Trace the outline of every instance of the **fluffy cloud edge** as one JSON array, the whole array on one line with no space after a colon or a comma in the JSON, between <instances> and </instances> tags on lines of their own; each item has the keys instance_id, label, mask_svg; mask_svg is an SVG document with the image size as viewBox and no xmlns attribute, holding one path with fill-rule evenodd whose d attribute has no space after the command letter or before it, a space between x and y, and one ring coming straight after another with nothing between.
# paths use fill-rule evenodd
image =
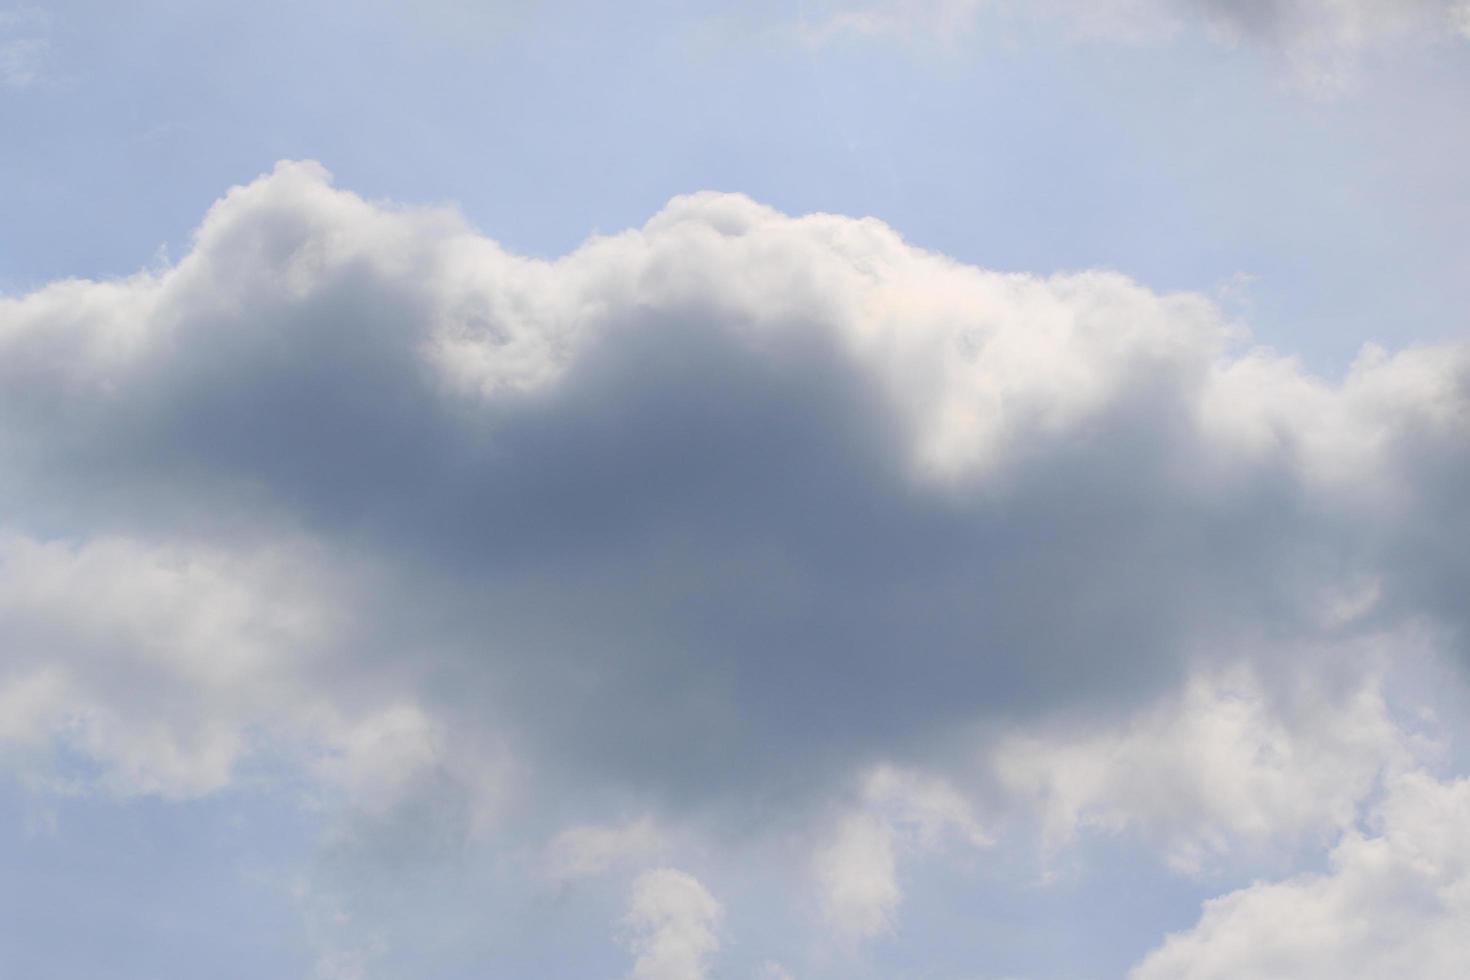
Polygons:
<instances>
[{"instance_id":1,"label":"fluffy cloud edge","mask_svg":"<svg viewBox=\"0 0 1470 980\"><path fill-rule=\"evenodd\" d=\"M1394 780L1372 816L1377 832L1348 829L1331 853L1329 870L1254 884L1207 902L1196 926L1171 936L1129 973L1130 980L1211 980L1238 977L1362 980L1397 975L1439 980L1462 976L1470 960L1470 939L1463 926L1470 913L1470 779L1440 780L1422 771L1406 773Z\"/></svg>"}]
</instances>

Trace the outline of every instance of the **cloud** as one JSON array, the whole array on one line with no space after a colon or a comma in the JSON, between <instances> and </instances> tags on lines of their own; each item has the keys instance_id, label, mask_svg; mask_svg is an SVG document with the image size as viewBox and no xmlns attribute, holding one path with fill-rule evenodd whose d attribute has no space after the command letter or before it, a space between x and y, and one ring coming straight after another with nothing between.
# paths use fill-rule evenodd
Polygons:
<instances>
[{"instance_id":1,"label":"cloud","mask_svg":"<svg viewBox=\"0 0 1470 980\"><path fill-rule=\"evenodd\" d=\"M203 797L282 766L313 779L317 799L381 817L424 788L425 781L446 775L467 788L482 818L492 812L507 774L506 759L468 739L451 748L439 723L386 676L374 679L352 668L352 649L360 637L348 621L350 588L310 545L279 540L266 547L221 548L103 536L79 545L10 534L0 538L0 644L7 652L0 673L0 759L7 759L36 786L66 793L181 800ZM85 766L61 765L56 750L84 759Z\"/></svg>"},{"instance_id":2,"label":"cloud","mask_svg":"<svg viewBox=\"0 0 1470 980\"><path fill-rule=\"evenodd\" d=\"M893 831L881 819L873 814L859 812L845 816L837 826L833 838L815 855L815 869L822 892L823 906L827 919L843 936L853 939L870 939L891 928L893 915L902 897L897 880L897 861Z\"/></svg>"},{"instance_id":3,"label":"cloud","mask_svg":"<svg viewBox=\"0 0 1470 980\"><path fill-rule=\"evenodd\" d=\"M719 948L718 926L722 912L720 905L698 880L686 873L672 868L661 868L643 873L634 884L625 923L632 932L628 944L636 958L630 976L634 980L702 980L707 976L708 960Z\"/></svg>"},{"instance_id":4,"label":"cloud","mask_svg":"<svg viewBox=\"0 0 1470 980\"><path fill-rule=\"evenodd\" d=\"M1408 41L1427 43L1470 39L1470 6L1462 0L1248 0L1047 0L1026 6L973 0L878 0L860 3L839 2L820 5L798 27L798 35L808 44L827 44L843 38L926 39L948 42L984 29L1013 28L1018 21L1063 28L1078 38L1153 44L1176 36L1187 30L1203 30L1226 45L1245 45L1281 56L1292 73L1307 86L1331 90L1346 84L1363 53Z\"/></svg>"},{"instance_id":5,"label":"cloud","mask_svg":"<svg viewBox=\"0 0 1470 980\"><path fill-rule=\"evenodd\" d=\"M819 46L846 37L881 38L896 37L908 40L927 37L949 39L967 34L973 29L985 5L983 0L888 0L888 2L819 5L817 16L809 16L797 25L797 35L806 45Z\"/></svg>"},{"instance_id":6,"label":"cloud","mask_svg":"<svg viewBox=\"0 0 1470 980\"><path fill-rule=\"evenodd\" d=\"M1342 685L1323 684L1318 668L1309 667L1291 683L1268 688L1253 670L1241 667L1199 677L1117 728L1064 737L1011 736L993 749L998 778L1013 796L1030 801L1042 817L1041 835L1049 850L1071 842L1083 827L1114 831L1135 828L1163 851L1170 865L1183 872L1197 873L1221 857L1329 839L1356 823L1359 803L1371 794L1383 775L1402 771L1422 756L1424 747L1392 718L1377 679L1371 676Z\"/></svg>"},{"instance_id":7,"label":"cloud","mask_svg":"<svg viewBox=\"0 0 1470 980\"><path fill-rule=\"evenodd\" d=\"M1282 53L1298 78L1310 86L1330 90L1348 83L1362 54L1407 41L1466 40L1463 0L1403 0L1391 4L1370 0L1258 0L1242 3L1225 0L1188 0L1180 5L1185 16L1197 15L1220 36L1233 43L1242 41Z\"/></svg>"},{"instance_id":8,"label":"cloud","mask_svg":"<svg viewBox=\"0 0 1470 980\"><path fill-rule=\"evenodd\" d=\"M41 67L49 48L48 42L40 38L0 39L0 85L12 89L23 89L33 84L41 76Z\"/></svg>"},{"instance_id":9,"label":"cloud","mask_svg":"<svg viewBox=\"0 0 1470 980\"><path fill-rule=\"evenodd\" d=\"M646 857L658 850L662 842L662 836L654 822L648 816L635 821L614 826L576 826L563 831L551 841L547 857L548 873L556 880L569 880L599 875L621 863Z\"/></svg>"},{"instance_id":10,"label":"cloud","mask_svg":"<svg viewBox=\"0 0 1470 980\"><path fill-rule=\"evenodd\" d=\"M1439 781L1423 773L1408 773L1397 779L1377 811L1377 833L1347 832L1331 854L1329 870L1270 883L1260 882L1206 903L1200 920L1192 929L1171 936L1130 973L1132 980L1195 980L1247 976L1265 978L1367 978L1402 975L1434 980L1462 976L1470 959L1470 940L1463 925L1470 914L1470 780Z\"/></svg>"},{"instance_id":11,"label":"cloud","mask_svg":"<svg viewBox=\"0 0 1470 980\"><path fill-rule=\"evenodd\" d=\"M1364 349L1341 379L1315 378L1193 293L1158 294L1118 273L997 274L914 247L876 219L785 215L736 194L677 197L641 227L594 239L550 262L512 255L450 212L373 203L336 188L319 164L286 163L214 204L182 260L123 280L59 280L24 296L0 296L0 646L0 760L52 792L192 800L239 786L283 788L334 808L327 850L436 854L492 827L543 876L564 881L676 856L679 844L788 834L818 844L781 870L815 883L828 926L850 942L879 938L897 922L905 859L989 843L988 778L1059 847L1087 828L1135 831L1187 871L1247 850L1326 838L1354 825L1364 799L1419 758L1390 712L1378 678L1423 655L1467 661L1463 582L1470 578L1470 346ZM689 876L665 868L638 878L627 923L638 976L699 977L718 947L719 904ZM335 900L319 899L325 972L362 973L387 952L370 908L333 933ZM322 878L312 895L361 894Z\"/></svg>"},{"instance_id":12,"label":"cloud","mask_svg":"<svg viewBox=\"0 0 1470 980\"><path fill-rule=\"evenodd\" d=\"M47 79L47 64L51 56L50 28L51 20L49 13L39 7L23 6L0 10L0 91L7 90L17 93Z\"/></svg>"},{"instance_id":13,"label":"cloud","mask_svg":"<svg viewBox=\"0 0 1470 980\"><path fill-rule=\"evenodd\" d=\"M1257 0L1243 3L1224 0L1186 0L1180 6L1187 10L1193 8L1213 24L1235 35L1294 45L1358 48L1411 31L1422 30L1437 33L1454 30L1463 7L1461 0L1410 0L1389 4L1365 0Z\"/></svg>"},{"instance_id":14,"label":"cloud","mask_svg":"<svg viewBox=\"0 0 1470 980\"><path fill-rule=\"evenodd\" d=\"M211 571L185 599L112 600L114 585L15 592L0 628L33 634L72 628L64 683L90 692L97 716L146 718L156 744L194 746L153 789L188 794L222 786L248 732L289 704L333 721L343 753L391 735L404 750L366 755L451 767L473 781L503 749L546 785L614 785L659 806L801 807L887 760L945 752L980 729L1035 719L1080 703L1121 718L1228 651L1265 660L1422 620L1448 649L1462 651L1463 605L1453 583L1465 580L1470 349L1366 350L1340 383L1307 376L1291 359L1245 346L1242 332L1199 295L1154 293L1114 272L1035 276L986 272L913 247L875 219L784 215L735 194L678 197L642 228L595 239L554 262L514 257L448 212L377 205L335 188L318 164L287 164L216 203L178 264L118 281L64 280L0 303L0 438L10 471L0 497L26 555L88 555L124 540L141 555L196 551L241 574L265 599L210 599ZM163 610L128 642L89 621L153 603ZM100 681L140 657L170 679L162 688ZM64 679L35 675L16 697L40 718ZM349 784L390 779L346 761L334 770ZM249 571L254 553L279 555L270 571Z\"/></svg>"},{"instance_id":15,"label":"cloud","mask_svg":"<svg viewBox=\"0 0 1470 980\"><path fill-rule=\"evenodd\" d=\"M128 538L103 537L78 546L10 534L0 540L0 635L7 654L0 680L0 695L11 708L3 735L14 746L44 746L53 739L63 739L101 764L100 785L120 795L155 794L176 798L201 795L226 785L249 737L250 725L271 717L282 728L309 727L306 704L294 701L292 686L331 626L332 604L310 581L311 556L270 549L254 554L144 544Z\"/></svg>"},{"instance_id":16,"label":"cloud","mask_svg":"<svg viewBox=\"0 0 1470 980\"><path fill-rule=\"evenodd\" d=\"M1118 0L1089 4L1057 0L1047 6L1052 13L1074 18L1086 17L1093 30L1105 33L1111 31L1122 35L1147 33L1151 24L1155 31L1170 32L1191 23L1203 23L1224 40L1248 42L1301 51L1356 50L1412 34L1442 36L1456 32L1462 0L1403 0L1391 4L1372 0Z\"/></svg>"},{"instance_id":17,"label":"cloud","mask_svg":"<svg viewBox=\"0 0 1470 980\"><path fill-rule=\"evenodd\" d=\"M49 18L45 11L30 7L0 9L0 88L17 91L29 88L44 77L44 67L50 53L49 30Z\"/></svg>"},{"instance_id":18,"label":"cloud","mask_svg":"<svg viewBox=\"0 0 1470 980\"><path fill-rule=\"evenodd\" d=\"M880 766L864 778L860 802L839 816L829 836L814 852L813 868L826 921L843 941L851 943L873 939L891 930L903 896L898 880L899 860L903 855L930 851L957 842L973 847L988 847L993 840L982 827L969 800L944 779Z\"/></svg>"}]
</instances>

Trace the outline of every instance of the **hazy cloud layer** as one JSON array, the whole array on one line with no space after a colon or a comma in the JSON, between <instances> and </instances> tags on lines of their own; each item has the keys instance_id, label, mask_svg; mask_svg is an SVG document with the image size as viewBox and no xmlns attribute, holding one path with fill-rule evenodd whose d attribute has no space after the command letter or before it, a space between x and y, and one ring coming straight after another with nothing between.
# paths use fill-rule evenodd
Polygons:
<instances>
[{"instance_id":1,"label":"hazy cloud layer","mask_svg":"<svg viewBox=\"0 0 1470 980\"><path fill-rule=\"evenodd\" d=\"M1457 43L1470 39L1470 5L1461 0L1144 0L1042 0L1036 3L1014 4L999 0L880 0L864 3L833 2L808 10L797 31L806 43L823 44L846 38L880 38L950 45L981 32L1011 30L1020 22L1060 29L1078 38L1143 43L1165 40L1191 29L1202 29L1224 44L1247 45L1282 57L1290 72L1310 87L1333 89L1348 81L1361 55L1403 43Z\"/></svg>"},{"instance_id":2,"label":"hazy cloud layer","mask_svg":"<svg viewBox=\"0 0 1470 980\"><path fill-rule=\"evenodd\" d=\"M48 15L38 7L27 7L0 9L0 93L15 92L31 87L43 78L45 65L50 48Z\"/></svg>"}]
</instances>

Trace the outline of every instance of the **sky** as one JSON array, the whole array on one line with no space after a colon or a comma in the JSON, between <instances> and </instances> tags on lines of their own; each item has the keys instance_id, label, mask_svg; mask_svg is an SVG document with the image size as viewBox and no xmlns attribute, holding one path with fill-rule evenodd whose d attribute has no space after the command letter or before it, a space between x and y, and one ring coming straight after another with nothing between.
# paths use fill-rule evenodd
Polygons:
<instances>
[{"instance_id":1,"label":"sky","mask_svg":"<svg viewBox=\"0 0 1470 980\"><path fill-rule=\"evenodd\" d=\"M731 4L491 2L58 3L0 6L0 909L0 975L33 978L828 980L1131 980L1459 978L1470 968L1470 406L1469 6L1461 0L893 0Z\"/></svg>"}]
</instances>

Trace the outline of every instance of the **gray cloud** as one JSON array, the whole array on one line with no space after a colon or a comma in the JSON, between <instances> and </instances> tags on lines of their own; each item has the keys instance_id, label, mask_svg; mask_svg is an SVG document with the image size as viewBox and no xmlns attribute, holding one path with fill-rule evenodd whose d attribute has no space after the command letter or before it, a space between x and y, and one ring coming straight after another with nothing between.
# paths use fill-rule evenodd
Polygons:
<instances>
[{"instance_id":1,"label":"gray cloud","mask_svg":"<svg viewBox=\"0 0 1470 980\"><path fill-rule=\"evenodd\" d=\"M878 222L819 215L791 219L736 195L678 198L643 228L597 239L553 263L510 256L449 213L388 208L333 189L319 166L291 163L217 203L176 267L115 282L66 281L0 303L0 443L11 476L0 496L15 533L41 540L122 536L231 551L264 541L309 540L327 566L344 627L311 642L336 651L310 684L335 692L405 690L463 744L499 744L547 778L611 782L674 803L801 798L882 760L940 759L979 725L1011 723L1073 707L1103 714L1134 708L1203 662L1281 650L1425 618L1458 648L1470 516L1457 492L1470 468L1470 351L1461 346L1364 355L1341 384L1310 378L1288 359L1244 348L1238 329L1197 296L1155 294L1114 273L1024 277L965 267L908 245ZM359 692L359 713L392 708Z\"/></svg>"}]
</instances>

